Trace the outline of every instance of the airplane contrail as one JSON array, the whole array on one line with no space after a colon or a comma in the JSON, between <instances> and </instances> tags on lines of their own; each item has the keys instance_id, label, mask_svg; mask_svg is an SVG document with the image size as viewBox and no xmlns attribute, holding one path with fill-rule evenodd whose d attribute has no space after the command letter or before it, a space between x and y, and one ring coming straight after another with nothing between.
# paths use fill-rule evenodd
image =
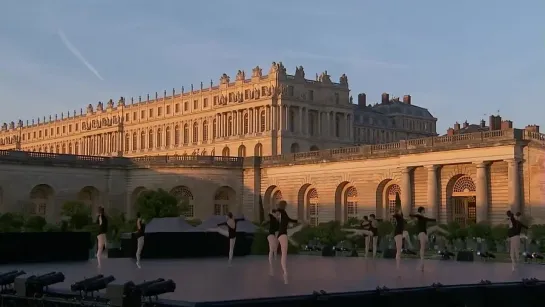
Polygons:
<instances>
[{"instance_id":1,"label":"airplane contrail","mask_svg":"<svg viewBox=\"0 0 545 307\"><path fill-rule=\"evenodd\" d=\"M62 30L58 30L58 34L61 40L67 49L78 59L98 78L103 81L104 80L97 70L88 62L80 52L68 39Z\"/></svg>"}]
</instances>

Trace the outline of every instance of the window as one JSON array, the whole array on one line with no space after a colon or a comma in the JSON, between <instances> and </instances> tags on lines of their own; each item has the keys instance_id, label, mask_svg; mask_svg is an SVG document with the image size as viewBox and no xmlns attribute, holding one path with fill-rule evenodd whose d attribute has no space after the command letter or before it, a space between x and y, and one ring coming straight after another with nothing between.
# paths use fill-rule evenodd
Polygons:
<instances>
[{"instance_id":1,"label":"window","mask_svg":"<svg viewBox=\"0 0 545 307\"><path fill-rule=\"evenodd\" d=\"M346 190L346 218L348 219L353 218L357 218L358 216L358 208L357 195L358 197L357 191L355 187L350 187L350 188Z\"/></svg>"},{"instance_id":2,"label":"window","mask_svg":"<svg viewBox=\"0 0 545 307\"><path fill-rule=\"evenodd\" d=\"M129 146L130 144L129 145L130 139L130 135L128 133L125 135L125 139L124 150L126 152L128 152L130 148Z\"/></svg>"},{"instance_id":3,"label":"window","mask_svg":"<svg viewBox=\"0 0 545 307\"><path fill-rule=\"evenodd\" d=\"M143 109L141 112L141 119L144 119L145 117L145 112Z\"/></svg>"},{"instance_id":4,"label":"window","mask_svg":"<svg viewBox=\"0 0 545 307\"><path fill-rule=\"evenodd\" d=\"M178 102L175 106L175 112L178 113L180 112L180 105Z\"/></svg>"},{"instance_id":5,"label":"window","mask_svg":"<svg viewBox=\"0 0 545 307\"><path fill-rule=\"evenodd\" d=\"M154 141L153 139L154 135L153 134L153 130L150 129L148 135L148 149L153 149L154 145Z\"/></svg>"},{"instance_id":6,"label":"window","mask_svg":"<svg viewBox=\"0 0 545 307\"><path fill-rule=\"evenodd\" d=\"M246 112L246 114L244 114L243 120L244 124L243 122L244 127L243 134L248 134L249 132L249 116Z\"/></svg>"},{"instance_id":7,"label":"window","mask_svg":"<svg viewBox=\"0 0 545 307\"><path fill-rule=\"evenodd\" d=\"M208 139L208 125L207 121L204 121L202 125L202 137L203 141L207 141Z\"/></svg>"},{"instance_id":8,"label":"window","mask_svg":"<svg viewBox=\"0 0 545 307\"><path fill-rule=\"evenodd\" d=\"M294 86L288 86L288 91L287 89L288 93L288 96L294 96Z\"/></svg>"},{"instance_id":9,"label":"window","mask_svg":"<svg viewBox=\"0 0 545 307\"><path fill-rule=\"evenodd\" d=\"M157 114L158 116L162 116L162 107L158 107L158 111Z\"/></svg>"},{"instance_id":10,"label":"window","mask_svg":"<svg viewBox=\"0 0 545 307\"><path fill-rule=\"evenodd\" d=\"M165 134L166 134L165 137L165 145L167 148L170 147L171 143L171 129L170 127L166 127Z\"/></svg>"},{"instance_id":11,"label":"window","mask_svg":"<svg viewBox=\"0 0 545 307\"><path fill-rule=\"evenodd\" d=\"M203 101L203 107L206 108L208 107L208 98L204 98Z\"/></svg>"},{"instance_id":12,"label":"window","mask_svg":"<svg viewBox=\"0 0 545 307\"><path fill-rule=\"evenodd\" d=\"M135 131L133 134L132 146L132 150L135 151L137 150L137 134Z\"/></svg>"},{"instance_id":13,"label":"window","mask_svg":"<svg viewBox=\"0 0 545 307\"><path fill-rule=\"evenodd\" d=\"M174 142L176 146L180 144L180 129L178 125L175 126L174 135Z\"/></svg>"},{"instance_id":14,"label":"window","mask_svg":"<svg viewBox=\"0 0 545 307\"><path fill-rule=\"evenodd\" d=\"M215 118L213 121L212 127L213 131L212 130L213 136L212 134L213 139L216 139L217 133L217 122Z\"/></svg>"},{"instance_id":15,"label":"window","mask_svg":"<svg viewBox=\"0 0 545 307\"><path fill-rule=\"evenodd\" d=\"M227 136L229 136L233 135L233 121L231 116L229 116L228 119L228 125L227 130L228 128L228 132Z\"/></svg>"},{"instance_id":16,"label":"window","mask_svg":"<svg viewBox=\"0 0 545 307\"><path fill-rule=\"evenodd\" d=\"M313 101L314 99L314 92L313 90L309 90L308 93L308 100Z\"/></svg>"},{"instance_id":17,"label":"window","mask_svg":"<svg viewBox=\"0 0 545 307\"><path fill-rule=\"evenodd\" d=\"M198 123L196 122L194 122L193 127L193 143L197 143L198 141Z\"/></svg>"},{"instance_id":18,"label":"window","mask_svg":"<svg viewBox=\"0 0 545 307\"><path fill-rule=\"evenodd\" d=\"M193 103L193 109L196 110L198 109L198 100L194 100Z\"/></svg>"},{"instance_id":19,"label":"window","mask_svg":"<svg viewBox=\"0 0 545 307\"><path fill-rule=\"evenodd\" d=\"M145 147L146 143L145 138L146 136L144 131L141 132L140 141L140 149L145 149L146 145Z\"/></svg>"},{"instance_id":20,"label":"window","mask_svg":"<svg viewBox=\"0 0 545 307\"><path fill-rule=\"evenodd\" d=\"M152 118L154 114L153 109L149 109L149 117Z\"/></svg>"},{"instance_id":21,"label":"window","mask_svg":"<svg viewBox=\"0 0 545 307\"><path fill-rule=\"evenodd\" d=\"M187 101L185 102L184 103L184 112L187 112L189 109L189 105Z\"/></svg>"},{"instance_id":22,"label":"window","mask_svg":"<svg viewBox=\"0 0 545 307\"><path fill-rule=\"evenodd\" d=\"M160 128L158 129L156 134L157 138L156 142L157 148L160 148L162 145L162 129Z\"/></svg>"},{"instance_id":23,"label":"window","mask_svg":"<svg viewBox=\"0 0 545 307\"><path fill-rule=\"evenodd\" d=\"M308 210L307 212L309 224L312 226L318 226L319 224L319 201L318 194L316 190L317 189L312 189L308 192L307 197L308 201L307 202Z\"/></svg>"},{"instance_id":24,"label":"window","mask_svg":"<svg viewBox=\"0 0 545 307\"><path fill-rule=\"evenodd\" d=\"M170 106L166 106L166 114L169 115L170 115L171 111L171 107Z\"/></svg>"},{"instance_id":25,"label":"window","mask_svg":"<svg viewBox=\"0 0 545 307\"><path fill-rule=\"evenodd\" d=\"M189 128L188 124L186 124L184 125L183 138L183 142L184 144L188 144L189 142Z\"/></svg>"},{"instance_id":26,"label":"window","mask_svg":"<svg viewBox=\"0 0 545 307\"><path fill-rule=\"evenodd\" d=\"M260 132L264 132L266 128L266 118L265 111L261 111L260 118Z\"/></svg>"}]
</instances>

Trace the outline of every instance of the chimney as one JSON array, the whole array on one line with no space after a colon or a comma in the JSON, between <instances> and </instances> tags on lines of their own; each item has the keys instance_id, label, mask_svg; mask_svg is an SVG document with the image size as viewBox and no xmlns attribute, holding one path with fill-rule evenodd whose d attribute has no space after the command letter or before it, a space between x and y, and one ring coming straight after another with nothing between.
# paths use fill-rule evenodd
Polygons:
<instances>
[{"instance_id":1,"label":"chimney","mask_svg":"<svg viewBox=\"0 0 545 307\"><path fill-rule=\"evenodd\" d=\"M463 128L468 128L469 126L469 124L467 120L463 123Z\"/></svg>"},{"instance_id":2,"label":"chimney","mask_svg":"<svg viewBox=\"0 0 545 307\"><path fill-rule=\"evenodd\" d=\"M492 115L490 115L489 118L489 130L491 131L498 130L498 127L496 125L496 116Z\"/></svg>"},{"instance_id":3,"label":"chimney","mask_svg":"<svg viewBox=\"0 0 545 307\"><path fill-rule=\"evenodd\" d=\"M447 131L447 135L449 136L453 136L454 134L454 129L453 128L449 128Z\"/></svg>"},{"instance_id":4,"label":"chimney","mask_svg":"<svg viewBox=\"0 0 545 307\"><path fill-rule=\"evenodd\" d=\"M484 119L482 119L480 123L480 127L483 128L487 127L486 126L486 123Z\"/></svg>"},{"instance_id":5,"label":"chimney","mask_svg":"<svg viewBox=\"0 0 545 307\"><path fill-rule=\"evenodd\" d=\"M362 93L358 94L358 106L366 106L366 95L365 93Z\"/></svg>"},{"instance_id":6,"label":"chimney","mask_svg":"<svg viewBox=\"0 0 545 307\"><path fill-rule=\"evenodd\" d=\"M525 130L529 132L540 133L540 126L538 125L529 125L525 127Z\"/></svg>"},{"instance_id":7,"label":"chimney","mask_svg":"<svg viewBox=\"0 0 545 307\"><path fill-rule=\"evenodd\" d=\"M460 125L457 121L454 125L453 129L456 131L460 130Z\"/></svg>"},{"instance_id":8,"label":"chimney","mask_svg":"<svg viewBox=\"0 0 545 307\"><path fill-rule=\"evenodd\" d=\"M410 105L411 105L411 95L404 95L403 100L404 103Z\"/></svg>"},{"instance_id":9,"label":"chimney","mask_svg":"<svg viewBox=\"0 0 545 307\"><path fill-rule=\"evenodd\" d=\"M497 115L495 118L495 127L496 129L494 130L501 130L502 126L502 120L501 116Z\"/></svg>"},{"instance_id":10,"label":"chimney","mask_svg":"<svg viewBox=\"0 0 545 307\"><path fill-rule=\"evenodd\" d=\"M513 122L509 120L505 120L501 122L501 130L505 130L512 129L513 127Z\"/></svg>"},{"instance_id":11,"label":"chimney","mask_svg":"<svg viewBox=\"0 0 545 307\"><path fill-rule=\"evenodd\" d=\"M389 95L388 93L384 93L383 92L381 101L384 105L384 103L389 103L390 100Z\"/></svg>"}]
</instances>

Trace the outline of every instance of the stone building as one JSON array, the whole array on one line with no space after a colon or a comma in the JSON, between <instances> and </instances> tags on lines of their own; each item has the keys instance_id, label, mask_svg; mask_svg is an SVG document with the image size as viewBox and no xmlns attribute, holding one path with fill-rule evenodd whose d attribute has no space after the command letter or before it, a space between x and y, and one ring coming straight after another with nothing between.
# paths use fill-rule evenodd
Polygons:
<instances>
[{"instance_id":1,"label":"stone building","mask_svg":"<svg viewBox=\"0 0 545 307\"><path fill-rule=\"evenodd\" d=\"M435 120L427 110L411 105L410 97L402 102L383 95L382 104L375 106L354 105L349 94L347 75L341 75L338 83L333 82L327 72L317 75L315 80L306 79L303 67L297 67L294 75L289 75L282 63L273 63L265 76L260 67L255 67L249 79L243 71L238 70L234 82L226 73L221 76L218 84L202 84L178 91L155 93L154 97L139 98L128 101L121 97L116 104L112 99L105 104L89 105L83 110L64 113L25 124L21 121L2 124L0 132L0 149L99 156L123 156L128 157L165 155L252 156L267 156L349 146L354 145L354 133L358 134L357 143L381 143L410 138L435 135ZM358 121L354 121L355 113Z\"/></svg>"},{"instance_id":2,"label":"stone building","mask_svg":"<svg viewBox=\"0 0 545 307\"><path fill-rule=\"evenodd\" d=\"M520 210L534 218L534 223L545 222L545 135L531 129L523 130L510 128L408 140L384 144L368 145L262 157L169 156L137 157L105 157L17 151L0 151L0 211L24 211L45 216L52 221L58 220L62 202L79 199L94 208L101 204L109 208L115 207L133 215L135 201L140 192L149 189L163 188L181 199L189 200L191 210L186 214L191 218L205 218L214 214L224 214L228 211L245 214L248 218L258 220L260 213L260 198L266 212L280 200L289 202L288 214L314 224L334 220L344 221L349 218L374 213L383 218L388 218L393 209L396 192L400 194L404 213L409 213L419 206L426 207L430 215L438 218L440 222L457 221L463 224L473 221L502 222L507 209Z\"/></svg>"}]
</instances>

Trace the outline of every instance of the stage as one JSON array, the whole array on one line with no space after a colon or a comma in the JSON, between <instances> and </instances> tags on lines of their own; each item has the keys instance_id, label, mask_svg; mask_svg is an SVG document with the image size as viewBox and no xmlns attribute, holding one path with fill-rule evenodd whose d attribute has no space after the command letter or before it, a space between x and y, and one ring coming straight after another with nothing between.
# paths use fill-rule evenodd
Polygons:
<instances>
[{"instance_id":1,"label":"stage","mask_svg":"<svg viewBox=\"0 0 545 307\"><path fill-rule=\"evenodd\" d=\"M275 277L270 276L267 256L254 256L235 258L232 267L227 267L227 259L150 260L142 262L142 269L137 269L133 259L104 259L100 271L96 266L96 260L81 263L64 263L9 265L0 266L0 273L16 269L24 270L28 273L38 275L55 271L64 272L66 279L64 283L55 285L53 289L68 289L71 284L84 278L99 274L112 275L120 282L131 281L137 283L158 278L171 279L177 283L177 290L173 293L162 295L161 298L194 302L243 299L311 294L314 291L324 290L329 293L371 290L378 286L392 288L417 287L440 283L445 285L478 283L482 280L496 282L519 281L524 278L536 278L545 281L545 266L534 264L521 264L518 271L512 272L510 263L497 263L442 261L426 260L426 272L416 270L419 260L403 259L399 275L395 269L395 260L391 259L366 260L362 258L332 257L290 255L288 259L289 285L284 285L279 258L275 263Z\"/></svg>"}]
</instances>

